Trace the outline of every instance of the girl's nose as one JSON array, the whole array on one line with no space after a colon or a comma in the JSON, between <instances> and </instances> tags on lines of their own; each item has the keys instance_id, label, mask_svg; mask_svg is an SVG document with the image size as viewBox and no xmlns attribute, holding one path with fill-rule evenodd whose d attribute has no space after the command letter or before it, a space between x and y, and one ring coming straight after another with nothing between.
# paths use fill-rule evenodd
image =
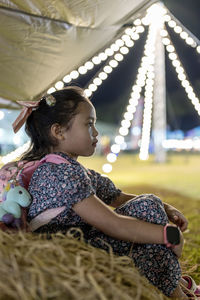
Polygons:
<instances>
[{"instance_id":1,"label":"girl's nose","mask_svg":"<svg viewBox=\"0 0 200 300\"><path fill-rule=\"evenodd\" d=\"M98 136L98 132L95 126L93 130L93 135L94 137Z\"/></svg>"}]
</instances>

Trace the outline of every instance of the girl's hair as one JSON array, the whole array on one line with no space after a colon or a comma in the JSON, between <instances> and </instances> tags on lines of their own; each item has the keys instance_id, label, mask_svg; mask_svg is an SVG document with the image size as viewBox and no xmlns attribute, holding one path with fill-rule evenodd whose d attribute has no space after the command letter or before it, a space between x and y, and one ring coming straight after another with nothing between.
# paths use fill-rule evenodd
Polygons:
<instances>
[{"instance_id":1,"label":"girl's hair","mask_svg":"<svg viewBox=\"0 0 200 300\"><path fill-rule=\"evenodd\" d=\"M81 88L73 86L69 86L61 90L56 91L50 94L54 97L55 101L52 105L47 104L46 97L42 98L36 110L32 111L26 122L25 128L26 134L30 137L31 141L30 147L27 152L22 155L21 160L40 160L44 156L49 153L52 146L56 146L58 142L50 133L51 126L56 123L62 126L67 126L65 127L70 128L71 121L74 116L78 113L78 107L79 103L85 101L90 102L86 97L83 90Z\"/></svg>"}]
</instances>

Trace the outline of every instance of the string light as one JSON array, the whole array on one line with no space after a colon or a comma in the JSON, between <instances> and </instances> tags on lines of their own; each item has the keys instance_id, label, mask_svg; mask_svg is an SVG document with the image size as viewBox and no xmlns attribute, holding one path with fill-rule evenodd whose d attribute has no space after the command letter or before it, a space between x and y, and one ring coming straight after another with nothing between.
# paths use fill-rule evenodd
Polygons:
<instances>
[{"instance_id":1,"label":"string light","mask_svg":"<svg viewBox=\"0 0 200 300\"><path fill-rule=\"evenodd\" d=\"M154 53L154 48L153 46L155 42L155 32L151 26L150 25L149 37L148 35L147 46L147 51L146 49L147 58L150 58L148 62L147 63L147 67L149 67L147 72L147 76L145 88L144 108L143 117L143 122L142 133L140 149L139 158L142 160L147 160L148 158L148 153L150 138L151 129L152 117L153 94L154 76L154 70L153 66L154 62L154 55L152 60L151 58Z\"/></svg>"},{"instance_id":2,"label":"string light","mask_svg":"<svg viewBox=\"0 0 200 300\"><path fill-rule=\"evenodd\" d=\"M198 114L200 115L200 102L196 95L195 94L191 85L187 77L187 75L180 60L179 59L177 53L175 52L175 48L170 39L168 35L169 42L170 40L170 44L171 45L167 46L164 44L168 53L168 56L172 63L173 68L174 67L177 74L177 77L181 83L185 90L188 98L189 98ZM170 50L174 49L173 50L173 51Z\"/></svg>"},{"instance_id":3,"label":"string light","mask_svg":"<svg viewBox=\"0 0 200 300\"><path fill-rule=\"evenodd\" d=\"M138 33L134 33L136 32L134 31L138 29L134 27L131 29L130 27L128 31L129 35L127 34L122 35L122 39L117 39L114 45L116 46L117 44L118 48L112 50L114 50L118 49L118 52L113 56L115 57L111 58L103 69L104 70L103 72L100 70L97 76L93 79L92 84L96 86L96 89L91 88L91 84L90 83L86 89L85 88L85 93L87 97L91 97L92 95L109 75L111 72L112 74L113 69L117 67L120 62L124 59L124 56L128 54L129 50L129 48L124 46L124 42L123 40L127 41L130 40L130 37L135 40L139 38L140 37ZM95 85L95 81L101 79L101 84ZM127 134L127 130L123 129L123 134L125 135ZM134 43L131 44L130 47L134 47ZM139 31L142 32L141 28Z\"/></svg>"},{"instance_id":4,"label":"string light","mask_svg":"<svg viewBox=\"0 0 200 300\"><path fill-rule=\"evenodd\" d=\"M183 25L182 24L179 20L174 17L172 13L168 11L169 15L170 15L169 18L165 18L165 22L167 22L169 27L173 28L174 32L178 34L179 34L180 38L184 40L186 44L196 49L197 52L200 53L199 49L200 41Z\"/></svg>"},{"instance_id":5,"label":"string light","mask_svg":"<svg viewBox=\"0 0 200 300\"><path fill-rule=\"evenodd\" d=\"M163 147L166 149L186 150L193 150L191 149L198 150L199 152L200 148L200 139L194 138L196 139L188 139L184 140L170 139L163 141Z\"/></svg>"},{"instance_id":6,"label":"string light","mask_svg":"<svg viewBox=\"0 0 200 300\"><path fill-rule=\"evenodd\" d=\"M116 39L116 41L103 51L96 55L89 61L85 62L85 64L78 67L78 70L73 70L68 74L65 75L62 80L61 80L56 83L55 83L54 87L50 87L47 92L49 94L55 91L63 88L65 83L69 84L73 79L77 79L80 75L85 75L88 71L93 69L95 65L97 65L106 60L109 56L113 56L117 51L116 55L118 55L112 61L110 66L114 68L119 64L113 63L113 61L122 61L124 57L124 55L128 54L130 48L134 46L134 41L138 39L139 39L140 35L138 35L144 31L144 27L141 24L128 28L125 29L121 37ZM90 89L86 89L86 95L91 96L94 91L90 91Z\"/></svg>"},{"instance_id":7,"label":"string light","mask_svg":"<svg viewBox=\"0 0 200 300\"><path fill-rule=\"evenodd\" d=\"M17 159L19 157L26 151L27 151L30 145L30 142L28 142L23 145L19 147L13 151L6 155L2 157L0 157L0 163L1 163L5 164Z\"/></svg>"}]
</instances>

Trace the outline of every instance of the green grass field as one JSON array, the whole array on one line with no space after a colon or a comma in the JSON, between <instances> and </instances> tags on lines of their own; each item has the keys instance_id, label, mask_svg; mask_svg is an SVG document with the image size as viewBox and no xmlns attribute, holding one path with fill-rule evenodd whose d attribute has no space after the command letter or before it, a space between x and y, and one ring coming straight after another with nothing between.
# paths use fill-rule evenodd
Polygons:
<instances>
[{"instance_id":1,"label":"green grass field","mask_svg":"<svg viewBox=\"0 0 200 300\"><path fill-rule=\"evenodd\" d=\"M187 153L185 154L169 154L166 163L162 164L155 163L152 155L148 161L139 161L138 155L128 154L126 155L120 154L117 161L113 165L113 171L107 175L114 181L116 185L122 188L133 187L133 194L134 192L134 186L139 185L149 185L172 190L183 194L189 196L200 199L200 186L199 182L200 174L200 155ZM92 168L101 173L103 172L101 168L103 164L107 162L104 157L96 156L88 158L82 158L78 160L88 168Z\"/></svg>"},{"instance_id":2,"label":"green grass field","mask_svg":"<svg viewBox=\"0 0 200 300\"><path fill-rule=\"evenodd\" d=\"M184 233L185 243L181 261L183 272L192 275L200 283L200 192L200 186L199 182L200 174L200 155L187 153L185 154L172 154L168 155L167 162L163 164L154 163L154 157L150 157L149 161L140 161L137 155L129 154L119 156L117 161L113 165L113 171L108 176L113 180L117 187L121 188L123 191L136 194L149 193L153 193L159 196L163 201L171 204L183 212L189 221L189 229ZM102 173L101 167L106 161L105 157L94 156L90 158L82 158L78 160L87 167Z\"/></svg>"}]
</instances>

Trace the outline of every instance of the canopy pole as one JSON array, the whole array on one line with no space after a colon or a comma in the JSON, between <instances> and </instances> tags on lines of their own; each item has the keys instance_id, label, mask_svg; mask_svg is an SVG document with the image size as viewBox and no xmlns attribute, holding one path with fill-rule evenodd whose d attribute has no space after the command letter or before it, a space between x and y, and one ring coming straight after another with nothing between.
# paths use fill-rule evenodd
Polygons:
<instances>
[{"instance_id":1,"label":"canopy pole","mask_svg":"<svg viewBox=\"0 0 200 300\"><path fill-rule=\"evenodd\" d=\"M160 32L163 26L160 26L157 30L156 36L155 51L155 80L154 84L153 113L153 139L154 145L155 161L161 163L166 162L166 151L163 146L163 141L166 140L166 102L166 91L165 68L165 53L164 46L162 42L162 38Z\"/></svg>"}]
</instances>

